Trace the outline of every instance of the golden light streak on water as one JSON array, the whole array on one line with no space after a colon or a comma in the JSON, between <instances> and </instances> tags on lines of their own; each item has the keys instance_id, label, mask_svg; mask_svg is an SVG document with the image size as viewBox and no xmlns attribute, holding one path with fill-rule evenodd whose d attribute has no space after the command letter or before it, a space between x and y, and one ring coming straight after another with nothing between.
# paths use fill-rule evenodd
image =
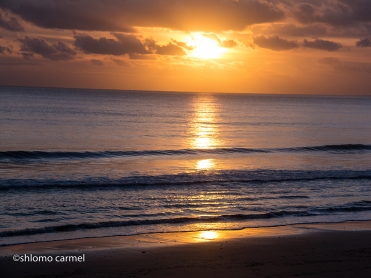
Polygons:
<instances>
[{"instance_id":1,"label":"golden light streak on water","mask_svg":"<svg viewBox=\"0 0 371 278\"><path fill-rule=\"evenodd\" d=\"M201 160L197 162L196 167L197 170L208 170L214 168L215 166L213 159L204 159L206 160Z\"/></svg>"}]
</instances>

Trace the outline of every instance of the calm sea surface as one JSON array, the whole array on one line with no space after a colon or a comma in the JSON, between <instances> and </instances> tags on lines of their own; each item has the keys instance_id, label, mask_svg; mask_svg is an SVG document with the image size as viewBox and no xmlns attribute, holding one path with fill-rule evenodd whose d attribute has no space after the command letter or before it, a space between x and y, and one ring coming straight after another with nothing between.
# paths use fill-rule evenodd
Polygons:
<instances>
[{"instance_id":1,"label":"calm sea surface","mask_svg":"<svg viewBox=\"0 0 371 278\"><path fill-rule=\"evenodd\" d=\"M0 245L37 241L156 232L226 229L319 222L339 222L349 220L371 220L371 97L331 97L230 94L182 93L31 88L20 87L0 87Z\"/></svg>"}]
</instances>

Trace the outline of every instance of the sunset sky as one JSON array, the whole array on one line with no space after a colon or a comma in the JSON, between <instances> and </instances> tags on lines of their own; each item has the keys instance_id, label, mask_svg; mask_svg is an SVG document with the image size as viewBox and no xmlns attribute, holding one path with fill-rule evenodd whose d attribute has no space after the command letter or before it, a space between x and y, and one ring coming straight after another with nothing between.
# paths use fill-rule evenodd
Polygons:
<instances>
[{"instance_id":1,"label":"sunset sky","mask_svg":"<svg viewBox=\"0 0 371 278\"><path fill-rule=\"evenodd\" d=\"M306 94L340 94L371 95L371 0L363 0L156 0L0 0L0 85L125 89L175 91L193 91Z\"/></svg>"}]
</instances>

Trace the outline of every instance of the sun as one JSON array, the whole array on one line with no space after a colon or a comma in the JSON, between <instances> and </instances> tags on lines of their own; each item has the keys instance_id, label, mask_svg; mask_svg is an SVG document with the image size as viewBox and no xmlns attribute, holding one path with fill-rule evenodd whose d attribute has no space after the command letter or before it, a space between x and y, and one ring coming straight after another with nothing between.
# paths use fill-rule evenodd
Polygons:
<instances>
[{"instance_id":1,"label":"sun","mask_svg":"<svg viewBox=\"0 0 371 278\"><path fill-rule=\"evenodd\" d=\"M188 55L195 58L206 59L213 59L220 58L225 51L224 47L220 47L217 41L206 37L201 34L195 33L197 34L192 34L192 38L191 36L187 41L187 45L188 45L193 48L193 49L189 51Z\"/></svg>"}]
</instances>

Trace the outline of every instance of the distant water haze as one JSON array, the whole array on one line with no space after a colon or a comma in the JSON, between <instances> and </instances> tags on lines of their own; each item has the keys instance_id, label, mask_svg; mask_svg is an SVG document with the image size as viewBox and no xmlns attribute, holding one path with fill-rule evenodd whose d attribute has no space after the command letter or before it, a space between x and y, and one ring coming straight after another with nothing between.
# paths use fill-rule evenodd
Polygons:
<instances>
[{"instance_id":1,"label":"distant water haze","mask_svg":"<svg viewBox=\"0 0 371 278\"><path fill-rule=\"evenodd\" d=\"M122 91L12 87L0 87L0 203L0 244L95 236L120 235L157 232L252 227L317 222L338 222L348 220L371 220L371 152L370 97L265 95Z\"/></svg>"}]
</instances>

